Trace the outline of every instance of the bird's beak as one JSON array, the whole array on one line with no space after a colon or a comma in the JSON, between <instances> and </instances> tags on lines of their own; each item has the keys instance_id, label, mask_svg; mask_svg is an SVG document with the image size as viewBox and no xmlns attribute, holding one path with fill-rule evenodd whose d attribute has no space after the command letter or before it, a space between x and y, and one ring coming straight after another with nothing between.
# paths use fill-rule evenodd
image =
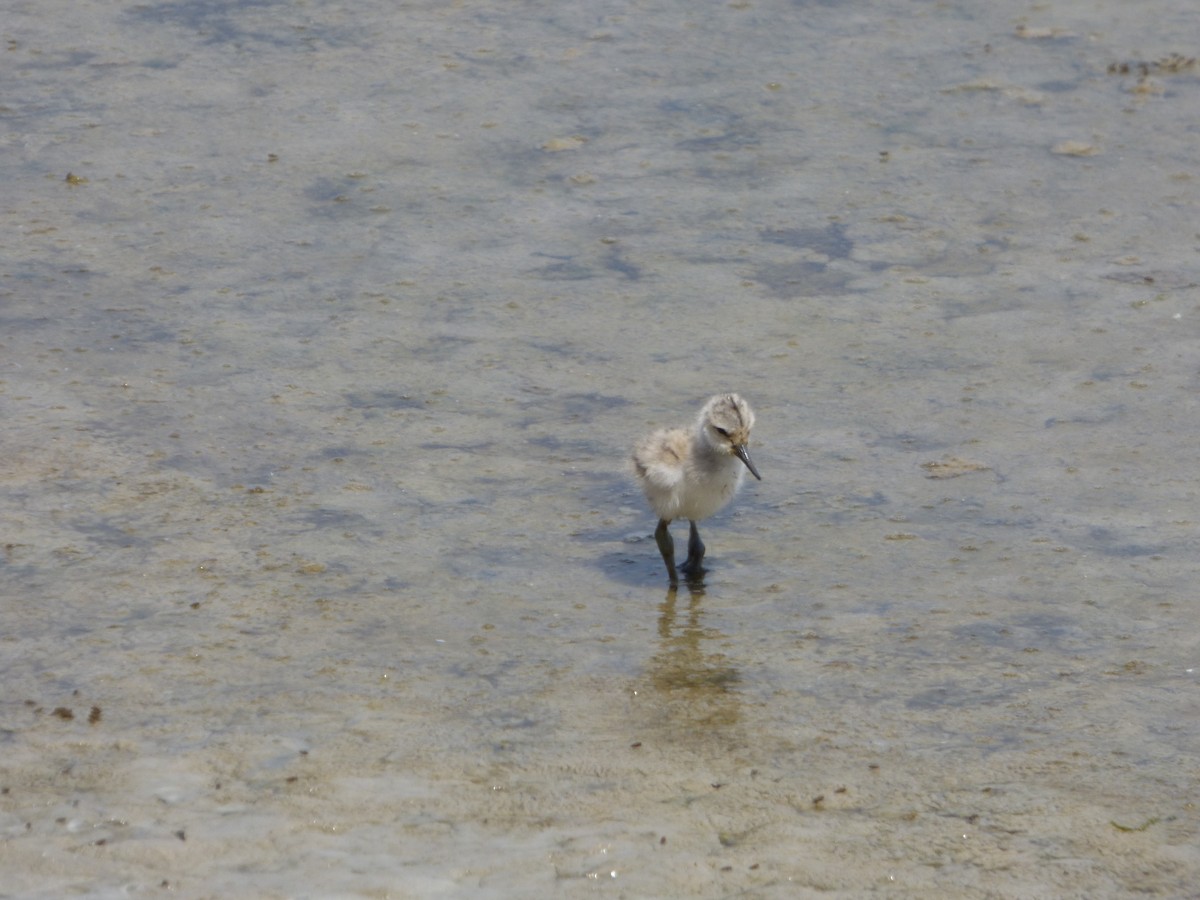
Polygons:
<instances>
[{"instance_id":1,"label":"bird's beak","mask_svg":"<svg viewBox=\"0 0 1200 900\"><path fill-rule=\"evenodd\" d=\"M746 466L756 479L762 480L744 444L735 444L733 447L735 453Z\"/></svg>"}]
</instances>

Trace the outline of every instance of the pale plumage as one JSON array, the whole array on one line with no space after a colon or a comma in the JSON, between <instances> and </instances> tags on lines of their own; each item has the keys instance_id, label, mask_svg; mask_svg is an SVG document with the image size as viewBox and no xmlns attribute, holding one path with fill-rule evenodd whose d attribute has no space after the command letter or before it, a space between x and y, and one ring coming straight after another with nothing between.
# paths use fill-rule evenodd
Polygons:
<instances>
[{"instance_id":1,"label":"pale plumage","mask_svg":"<svg viewBox=\"0 0 1200 900\"><path fill-rule=\"evenodd\" d=\"M711 516L731 500L740 486L746 469L761 480L746 448L755 417L747 403L736 394L721 394L711 398L702 409L693 427L658 430L637 444L632 455L634 471L651 507L660 519L655 535L672 583L677 581L674 559L674 546L667 526L676 518L689 518L690 530L687 561L680 567L686 574L698 573L705 550L695 523Z\"/></svg>"}]
</instances>

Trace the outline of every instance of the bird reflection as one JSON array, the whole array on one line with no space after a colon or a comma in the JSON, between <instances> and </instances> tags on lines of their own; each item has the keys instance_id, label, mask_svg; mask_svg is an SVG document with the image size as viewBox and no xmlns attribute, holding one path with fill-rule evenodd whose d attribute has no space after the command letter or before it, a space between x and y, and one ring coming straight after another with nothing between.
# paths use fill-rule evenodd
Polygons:
<instances>
[{"instance_id":1,"label":"bird reflection","mask_svg":"<svg viewBox=\"0 0 1200 900\"><path fill-rule=\"evenodd\" d=\"M671 585L659 609L658 627L659 647L650 662L649 674L651 683L668 707L668 715L674 726L701 727L709 731L734 724L740 718L740 698L734 688L740 680L740 673L723 652L713 649L712 640L723 638L723 633L703 624L704 614L701 601L705 594L703 583L697 576L686 581L686 599L680 599L678 585Z\"/></svg>"}]
</instances>

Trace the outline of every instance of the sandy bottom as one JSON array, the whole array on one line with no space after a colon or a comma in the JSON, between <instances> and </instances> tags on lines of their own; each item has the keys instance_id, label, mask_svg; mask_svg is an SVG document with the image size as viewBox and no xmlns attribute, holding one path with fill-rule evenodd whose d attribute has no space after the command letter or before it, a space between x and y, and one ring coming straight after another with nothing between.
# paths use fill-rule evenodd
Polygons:
<instances>
[{"instance_id":1,"label":"sandy bottom","mask_svg":"<svg viewBox=\"0 0 1200 900\"><path fill-rule=\"evenodd\" d=\"M1200 643L1196 638L1200 273L1197 257L1199 70L1185 55L1196 17L1167 0L980 4L977 12L909 2L559 5L215 2L80 5L57 0L21 5L4 24L0 232L0 586L0 897L380 897L797 897L1048 898L1191 895L1200 881ZM751 451L764 479L702 528L709 552L705 581L668 591L647 511L624 468L630 445L650 428L684 422L716 390L740 390L759 416Z\"/></svg>"}]
</instances>

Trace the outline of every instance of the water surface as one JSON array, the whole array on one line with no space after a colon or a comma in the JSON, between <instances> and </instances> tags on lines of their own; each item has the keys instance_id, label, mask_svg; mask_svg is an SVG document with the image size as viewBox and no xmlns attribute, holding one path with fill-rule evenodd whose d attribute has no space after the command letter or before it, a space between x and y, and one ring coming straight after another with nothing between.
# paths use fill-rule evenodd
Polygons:
<instances>
[{"instance_id":1,"label":"water surface","mask_svg":"<svg viewBox=\"0 0 1200 900\"><path fill-rule=\"evenodd\" d=\"M1183 896L1197 884L1196 466L1200 300L1196 221L1200 71L1187 57L1196 14L1169 2L933 4L796 2L540 4L265 2L18 5L5 23L0 311L1 500L5 529L0 610L0 868L5 896L564 896L604 890L622 896L1020 897ZM711 392L742 391L759 414L752 453L764 477L704 528L710 563L704 584L668 592L648 513L624 469L629 446L646 429L688 421Z\"/></svg>"}]
</instances>

